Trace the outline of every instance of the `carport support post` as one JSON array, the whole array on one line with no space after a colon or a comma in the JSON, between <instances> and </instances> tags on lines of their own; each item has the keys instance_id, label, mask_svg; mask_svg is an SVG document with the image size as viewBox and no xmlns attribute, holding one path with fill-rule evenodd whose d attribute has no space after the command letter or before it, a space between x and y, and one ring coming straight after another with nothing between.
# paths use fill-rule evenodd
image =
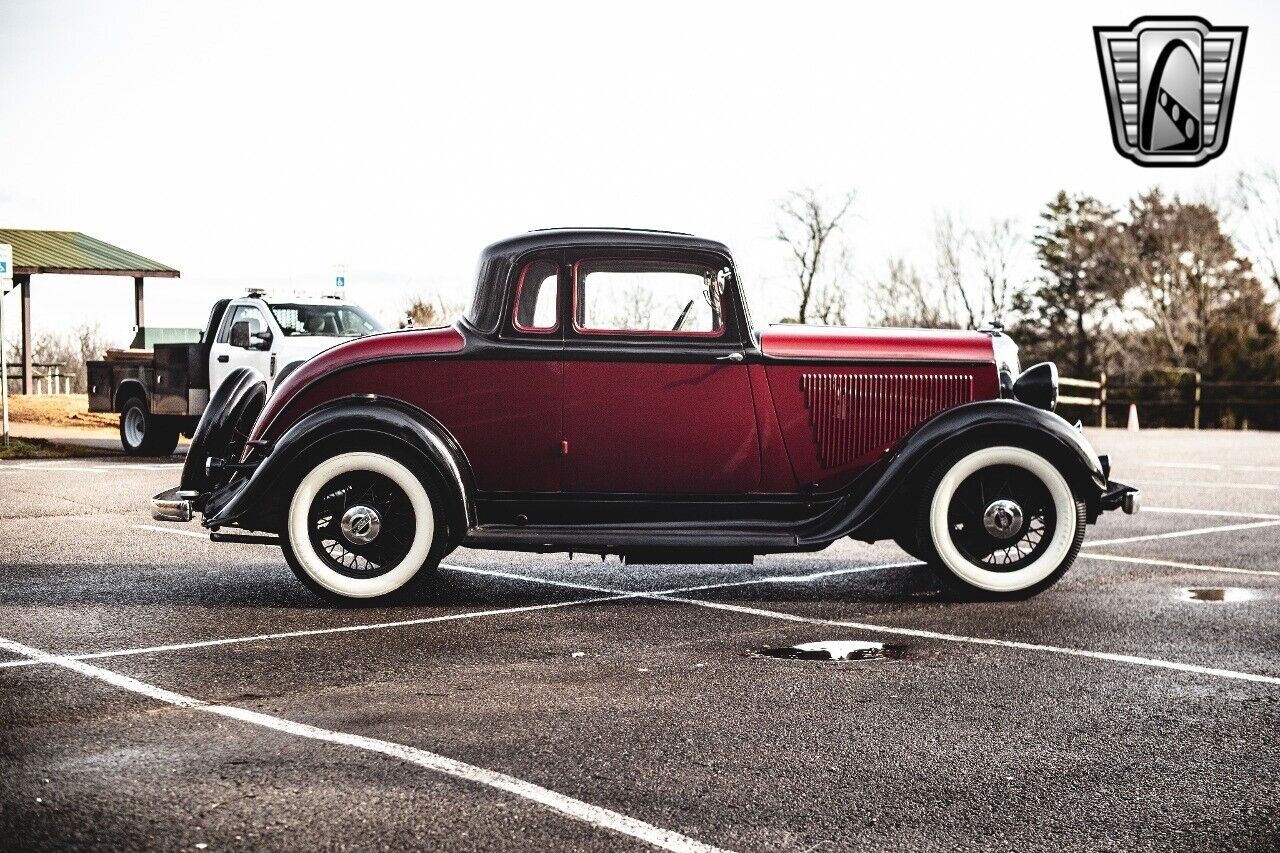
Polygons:
<instances>
[{"instance_id":1,"label":"carport support post","mask_svg":"<svg viewBox=\"0 0 1280 853\"><path fill-rule=\"evenodd\" d=\"M22 360L22 392L24 395L33 393L32 351L31 302L31 290L30 273L14 277L21 289Z\"/></svg>"},{"instance_id":2,"label":"carport support post","mask_svg":"<svg viewBox=\"0 0 1280 853\"><path fill-rule=\"evenodd\" d=\"M141 329L144 325L144 278L138 275L134 280L135 314L136 326Z\"/></svg>"}]
</instances>

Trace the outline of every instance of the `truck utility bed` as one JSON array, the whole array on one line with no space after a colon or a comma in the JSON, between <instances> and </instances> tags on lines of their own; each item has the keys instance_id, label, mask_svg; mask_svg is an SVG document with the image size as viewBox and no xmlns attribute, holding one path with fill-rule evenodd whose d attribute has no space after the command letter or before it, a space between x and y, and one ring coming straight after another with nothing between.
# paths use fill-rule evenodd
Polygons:
<instances>
[{"instance_id":1,"label":"truck utility bed","mask_svg":"<svg viewBox=\"0 0 1280 853\"><path fill-rule=\"evenodd\" d=\"M96 412L117 412L124 395L134 391L145 391L153 415L199 417L208 403L209 387L206 348L200 343L157 344L153 350L108 351L106 359L88 362L89 410Z\"/></svg>"}]
</instances>

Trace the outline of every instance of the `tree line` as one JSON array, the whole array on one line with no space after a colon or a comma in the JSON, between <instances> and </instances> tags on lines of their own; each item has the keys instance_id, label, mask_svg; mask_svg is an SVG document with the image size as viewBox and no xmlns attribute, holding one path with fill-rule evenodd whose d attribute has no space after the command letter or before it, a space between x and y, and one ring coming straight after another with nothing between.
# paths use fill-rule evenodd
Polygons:
<instances>
[{"instance_id":1,"label":"tree line","mask_svg":"<svg viewBox=\"0 0 1280 853\"><path fill-rule=\"evenodd\" d=\"M902 257L887 258L880 272L862 280L852 273L846 221L855 201L851 192L830 199L812 191L795 192L779 206L777 239L787 247L797 300L792 322L845 323L851 298L859 297L870 325L976 328L988 323L1002 324L1020 345L1024 363L1053 360L1066 375L1086 377L1104 372L1138 378L1155 370L1198 371L1206 381L1280 381L1280 346L1274 297L1280 284L1280 178L1274 170L1256 174L1241 174L1223 198L1190 200L1153 188L1116 207L1090 194L1060 191L1043 206L1031 234L1023 234L1012 219L996 219L975 227L945 212L934 220L933 265L923 268Z\"/></svg>"}]
</instances>

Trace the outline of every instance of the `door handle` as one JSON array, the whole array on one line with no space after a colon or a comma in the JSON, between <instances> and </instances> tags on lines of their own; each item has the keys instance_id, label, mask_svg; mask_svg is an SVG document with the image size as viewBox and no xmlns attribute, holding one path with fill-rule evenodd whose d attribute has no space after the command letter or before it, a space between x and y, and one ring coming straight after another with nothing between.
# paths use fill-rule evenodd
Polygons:
<instances>
[{"instance_id":1,"label":"door handle","mask_svg":"<svg viewBox=\"0 0 1280 853\"><path fill-rule=\"evenodd\" d=\"M229 355L224 354L217 356L217 361L220 363L229 363Z\"/></svg>"},{"instance_id":2,"label":"door handle","mask_svg":"<svg viewBox=\"0 0 1280 853\"><path fill-rule=\"evenodd\" d=\"M715 359L719 362L740 363L744 361L744 355L740 352L733 352Z\"/></svg>"}]
</instances>

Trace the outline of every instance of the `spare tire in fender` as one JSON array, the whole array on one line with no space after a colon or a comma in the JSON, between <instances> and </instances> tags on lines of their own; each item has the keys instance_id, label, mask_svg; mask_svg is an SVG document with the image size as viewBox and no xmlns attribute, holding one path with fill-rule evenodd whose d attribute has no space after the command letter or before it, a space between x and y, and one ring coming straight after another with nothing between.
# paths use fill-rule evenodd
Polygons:
<instances>
[{"instance_id":1,"label":"spare tire in fender","mask_svg":"<svg viewBox=\"0 0 1280 853\"><path fill-rule=\"evenodd\" d=\"M267 396L267 382L260 372L250 367L239 367L227 375L210 401L195 431L183 468L180 488L185 491L206 492L214 486L205 470L206 460L211 457L237 461L255 421L262 410Z\"/></svg>"}]
</instances>

